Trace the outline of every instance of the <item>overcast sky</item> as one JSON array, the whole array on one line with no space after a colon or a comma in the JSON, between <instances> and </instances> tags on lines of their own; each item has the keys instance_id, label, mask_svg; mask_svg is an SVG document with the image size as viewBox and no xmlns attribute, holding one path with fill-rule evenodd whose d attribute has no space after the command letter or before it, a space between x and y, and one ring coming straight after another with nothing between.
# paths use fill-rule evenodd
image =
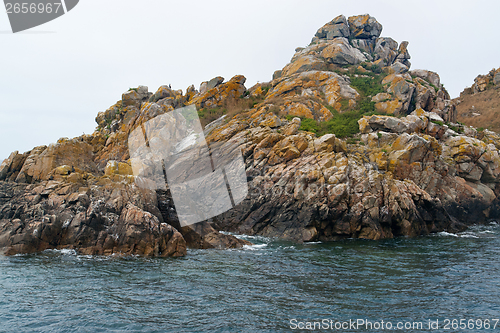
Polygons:
<instances>
[{"instance_id":1,"label":"overcast sky","mask_svg":"<svg viewBox=\"0 0 500 333\"><path fill-rule=\"evenodd\" d=\"M162 84L171 84L174 89L185 89L193 83L197 89L201 82L220 75L227 79L239 74L247 77L247 88L258 82L269 81L274 71L285 66L293 55L296 47L308 45L316 30L339 14L349 16L369 13L383 25L382 36L392 37L399 42L408 39L413 69L421 68L439 72L442 82L454 98L477 77L500 65L499 21L500 0L405 0L366 0L248 1L90 0L81 0L74 9L58 19L23 33L11 34L6 12L0 14L0 162L13 150L27 151L38 145L49 144L61 137L73 137L94 132L96 114L114 104L129 87L145 85L153 92Z\"/></svg>"}]
</instances>

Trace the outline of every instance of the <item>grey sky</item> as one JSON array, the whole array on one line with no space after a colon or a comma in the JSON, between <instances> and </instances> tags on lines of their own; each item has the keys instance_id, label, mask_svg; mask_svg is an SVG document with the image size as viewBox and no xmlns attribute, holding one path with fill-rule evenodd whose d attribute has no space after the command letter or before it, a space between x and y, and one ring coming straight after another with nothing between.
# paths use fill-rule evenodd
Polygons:
<instances>
[{"instance_id":1,"label":"grey sky","mask_svg":"<svg viewBox=\"0 0 500 333\"><path fill-rule=\"evenodd\" d=\"M414 0L300 1L235 1L101 0L82 0L71 12L53 21L23 33L11 34L6 12L0 13L0 43L2 50L0 57L0 162L13 150L26 151L35 146L55 142L60 137L73 137L94 131L96 114L114 104L129 87L147 85L152 92L165 83L176 89L185 89L193 83L198 89L200 82L219 75L228 79L240 73L247 77L247 86L270 80L273 72L287 64L298 46L306 46L318 28L339 14L349 16L367 13L377 18L384 28L382 34L398 41L408 40L413 69L421 68L436 71L453 98L478 76L500 66L498 34L498 16L500 5L498 0L455 1L433 0Z\"/></svg>"}]
</instances>

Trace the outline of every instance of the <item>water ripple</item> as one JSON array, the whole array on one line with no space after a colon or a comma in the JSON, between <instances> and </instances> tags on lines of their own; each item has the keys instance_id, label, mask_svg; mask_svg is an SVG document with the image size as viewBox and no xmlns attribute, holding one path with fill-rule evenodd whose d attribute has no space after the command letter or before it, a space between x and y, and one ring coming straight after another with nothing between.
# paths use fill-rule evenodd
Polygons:
<instances>
[{"instance_id":1,"label":"water ripple","mask_svg":"<svg viewBox=\"0 0 500 333\"><path fill-rule=\"evenodd\" d=\"M240 236L256 244L237 250L190 250L185 258L152 259L136 257L115 257L81 256L72 251L48 251L35 255L0 257L0 332L127 332L266 332L289 331L289 319L317 320L325 317L343 320L366 318L390 320L415 320L456 317L475 318L497 317L500 309L500 236L498 224L474 227L464 233L454 234L441 233L430 237L376 241L350 240L334 243L298 244L262 237Z\"/></svg>"}]
</instances>

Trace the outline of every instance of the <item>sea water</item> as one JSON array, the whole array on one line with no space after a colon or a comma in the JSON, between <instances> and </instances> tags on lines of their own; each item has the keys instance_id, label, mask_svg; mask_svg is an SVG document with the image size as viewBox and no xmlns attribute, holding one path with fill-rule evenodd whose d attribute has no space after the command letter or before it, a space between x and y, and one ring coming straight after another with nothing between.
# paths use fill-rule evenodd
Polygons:
<instances>
[{"instance_id":1,"label":"sea water","mask_svg":"<svg viewBox=\"0 0 500 333\"><path fill-rule=\"evenodd\" d=\"M393 239L380 241L350 240L328 243L299 244L261 237L242 237L256 244L235 250L189 250L184 258L106 257L77 255L73 250L47 251L39 254L0 257L0 332L292 332L321 331L319 323L331 325L325 331L373 332L390 331L380 323L391 323L393 332L396 324L421 323L424 327L399 330L406 332L483 332L476 326L472 329L453 328L451 320L457 319L490 321L490 331L500 331L500 324L493 330L494 319L500 318L500 226L494 222L485 226L476 226L461 234L442 233L426 237ZM379 328L362 327L336 330L340 325L354 321L369 322ZM437 321L438 329L429 329L428 325ZM444 328L447 319L449 329Z\"/></svg>"}]
</instances>

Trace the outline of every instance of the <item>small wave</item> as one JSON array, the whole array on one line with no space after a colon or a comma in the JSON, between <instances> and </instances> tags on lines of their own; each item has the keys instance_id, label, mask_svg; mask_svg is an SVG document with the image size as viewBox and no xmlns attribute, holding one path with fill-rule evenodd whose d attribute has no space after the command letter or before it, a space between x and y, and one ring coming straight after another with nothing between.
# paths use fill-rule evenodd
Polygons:
<instances>
[{"instance_id":1,"label":"small wave","mask_svg":"<svg viewBox=\"0 0 500 333\"><path fill-rule=\"evenodd\" d=\"M282 250L294 249L297 248L293 245L289 245L291 246L278 246L277 250L278 249L279 250L283 249Z\"/></svg>"},{"instance_id":2,"label":"small wave","mask_svg":"<svg viewBox=\"0 0 500 333\"><path fill-rule=\"evenodd\" d=\"M475 239L480 238L472 233L468 232L464 233L463 233L459 235L459 237L464 238L477 238Z\"/></svg>"},{"instance_id":3,"label":"small wave","mask_svg":"<svg viewBox=\"0 0 500 333\"><path fill-rule=\"evenodd\" d=\"M317 241L315 242L306 242L303 244L307 245L322 244L322 242L321 241Z\"/></svg>"},{"instance_id":4,"label":"small wave","mask_svg":"<svg viewBox=\"0 0 500 333\"><path fill-rule=\"evenodd\" d=\"M254 251L262 249L268 246L268 244L259 244L257 245L244 245L243 248L245 250L249 250Z\"/></svg>"},{"instance_id":5,"label":"small wave","mask_svg":"<svg viewBox=\"0 0 500 333\"><path fill-rule=\"evenodd\" d=\"M437 234L440 236L446 236L457 237L458 239L459 235L451 233L444 231L440 232Z\"/></svg>"},{"instance_id":6,"label":"small wave","mask_svg":"<svg viewBox=\"0 0 500 333\"><path fill-rule=\"evenodd\" d=\"M248 240L255 240L267 243L271 242L271 239L267 237L255 235L254 236L248 235L231 233L231 232L220 231L221 234L234 236L235 237L239 239Z\"/></svg>"},{"instance_id":7,"label":"small wave","mask_svg":"<svg viewBox=\"0 0 500 333\"><path fill-rule=\"evenodd\" d=\"M471 238L476 239L480 238L479 236L472 232L468 231L462 233L456 234L444 231L437 234L437 235L446 237L465 238Z\"/></svg>"},{"instance_id":8,"label":"small wave","mask_svg":"<svg viewBox=\"0 0 500 333\"><path fill-rule=\"evenodd\" d=\"M77 252L73 249L48 249L42 252L49 253L54 253L64 255L69 255L76 256L77 254Z\"/></svg>"}]
</instances>

